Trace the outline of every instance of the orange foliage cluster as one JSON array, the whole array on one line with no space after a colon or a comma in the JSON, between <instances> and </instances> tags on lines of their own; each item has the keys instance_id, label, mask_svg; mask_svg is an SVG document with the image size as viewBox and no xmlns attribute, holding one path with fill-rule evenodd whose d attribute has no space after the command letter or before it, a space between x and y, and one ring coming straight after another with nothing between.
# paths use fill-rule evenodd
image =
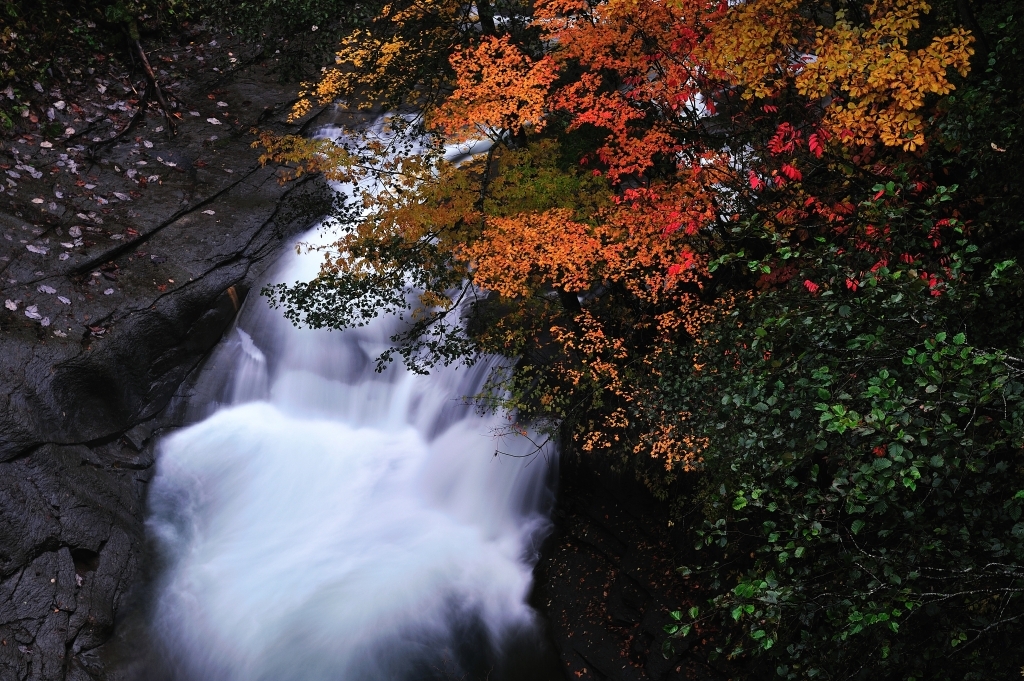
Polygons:
<instances>
[{"instance_id":1,"label":"orange foliage cluster","mask_svg":"<svg viewBox=\"0 0 1024 681\"><path fill-rule=\"evenodd\" d=\"M450 137L461 141L482 137L500 139L506 134L518 134L525 125L530 125L534 131L540 131L544 126L545 104L549 87L556 76L554 62L549 58L544 58L535 63L506 37L498 38L487 36L477 46L452 56L451 61L456 76L454 93L444 102L436 116L436 125Z\"/></svg>"},{"instance_id":2,"label":"orange foliage cluster","mask_svg":"<svg viewBox=\"0 0 1024 681\"><path fill-rule=\"evenodd\" d=\"M472 264L475 284L509 299L525 297L539 289L552 288L574 293L585 292L593 285L595 271L602 259L603 245L600 230L592 230L589 226L572 220L572 210L554 209L540 213L519 215L514 217L493 217L489 219L480 239L465 247L465 254Z\"/></svg>"}]
</instances>

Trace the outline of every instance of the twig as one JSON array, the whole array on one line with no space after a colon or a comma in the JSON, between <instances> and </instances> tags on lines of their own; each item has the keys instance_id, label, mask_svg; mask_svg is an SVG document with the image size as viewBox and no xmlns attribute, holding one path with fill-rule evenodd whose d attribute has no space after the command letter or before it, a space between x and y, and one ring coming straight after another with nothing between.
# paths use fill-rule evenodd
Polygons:
<instances>
[{"instance_id":1,"label":"twig","mask_svg":"<svg viewBox=\"0 0 1024 681\"><path fill-rule=\"evenodd\" d=\"M162 91L156 79L155 75L140 41L136 39L134 45L142 63L144 72L155 95L163 111L165 119L167 123L169 131L172 135L176 135L176 125Z\"/></svg>"}]
</instances>

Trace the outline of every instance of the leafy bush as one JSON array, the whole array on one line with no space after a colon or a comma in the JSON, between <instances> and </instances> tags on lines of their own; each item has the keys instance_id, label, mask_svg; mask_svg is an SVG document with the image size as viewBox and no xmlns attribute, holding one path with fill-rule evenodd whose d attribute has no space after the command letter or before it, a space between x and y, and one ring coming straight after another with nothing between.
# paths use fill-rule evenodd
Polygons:
<instances>
[{"instance_id":1,"label":"leafy bush","mask_svg":"<svg viewBox=\"0 0 1024 681\"><path fill-rule=\"evenodd\" d=\"M878 268L861 282L847 279L851 259L836 245L821 246L812 264L788 285L737 307L701 341L696 357L680 352L664 365L660 394L669 412L692 413L707 441L700 483L705 520L696 531L705 561L687 569L713 575L720 594L713 603L745 632L721 653L764 652L782 678L866 678L937 679L1007 678L1020 663L1006 648L1021 631L1024 596L1024 474L1024 363L993 347L966 323L980 298L999 296L1021 270L1012 260L986 266L958 227L958 240L946 250L955 282L936 297L920 275L920 261ZM934 199L920 211L886 209L890 225L905 215L904 236L927 236ZM815 296L804 283L822 282Z\"/></svg>"},{"instance_id":2,"label":"leafy bush","mask_svg":"<svg viewBox=\"0 0 1024 681\"><path fill-rule=\"evenodd\" d=\"M762 247L764 257L750 262L736 254L720 258L720 267L749 267L767 287L708 330L695 354L681 349L665 361L657 394L663 412L688 412L706 440L699 499L706 520L695 528L703 559L685 569L707 575L720 594L706 607L678 615L670 627L677 637L722 615L733 637L720 653L751 656L783 678L876 679L1005 679L1020 673L1024 658L1017 642L1024 628L1024 457L1024 374L1020 252L1024 229L1020 216L1021 160L1019 26L1006 5L983 18L992 52L980 55L982 68L937 107L935 145L924 157L939 174L963 184L921 193L905 172L861 195L857 237L820 236L796 252ZM735 228L738 237L768 243L775 241L755 220ZM888 261L862 248L868 234L883 234Z\"/></svg>"}]
</instances>

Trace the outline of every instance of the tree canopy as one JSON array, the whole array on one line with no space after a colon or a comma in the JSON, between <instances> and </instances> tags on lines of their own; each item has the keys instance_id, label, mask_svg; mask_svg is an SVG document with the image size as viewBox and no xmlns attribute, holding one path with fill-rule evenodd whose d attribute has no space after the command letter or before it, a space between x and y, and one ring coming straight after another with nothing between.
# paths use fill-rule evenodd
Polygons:
<instances>
[{"instance_id":1,"label":"tree canopy","mask_svg":"<svg viewBox=\"0 0 1024 681\"><path fill-rule=\"evenodd\" d=\"M261 136L266 158L365 188L337 221L342 237L327 249L319 277L266 291L294 322L342 329L390 312L408 319L381 365L399 353L415 370L495 352L513 360L480 399L558 437L569 455L610 457L672 503L699 548L680 570L712 588L710 601L682 606L667 625L681 646L699 631L723 659L742 660L752 678L1008 679L1024 663L1014 644L1024 617L1024 483L1020 295L1020 61L1015 3L759 0L537 0L533 3L408 0L387 5L373 21L342 39L334 66L307 87L295 113L335 100L395 111L384 130L350 130L342 142ZM451 144L467 150L454 161Z\"/></svg>"}]
</instances>

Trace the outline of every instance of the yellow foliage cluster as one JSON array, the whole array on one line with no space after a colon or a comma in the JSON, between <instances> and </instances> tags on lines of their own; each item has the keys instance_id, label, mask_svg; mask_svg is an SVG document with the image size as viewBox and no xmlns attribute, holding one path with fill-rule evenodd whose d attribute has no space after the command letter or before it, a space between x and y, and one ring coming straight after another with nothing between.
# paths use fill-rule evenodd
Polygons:
<instances>
[{"instance_id":1,"label":"yellow foliage cluster","mask_svg":"<svg viewBox=\"0 0 1024 681\"><path fill-rule=\"evenodd\" d=\"M952 69L966 76L973 38L964 29L954 29L947 35L935 37L927 47L911 51L907 46L910 34L920 26L919 17L931 9L925 0L876 0L869 5L870 25L862 28L851 21L846 10L837 11L833 27L814 26L800 11L802 0L749 0L735 5L715 24L708 42L708 65L726 75L731 82L743 87L743 98L772 98L792 83L799 93L826 104L824 128L845 143L870 146L880 141L885 145L912 151L924 143L922 110L927 94L945 95L954 89L946 74Z\"/></svg>"},{"instance_id":2,"label":"yellow foliage cluster","mask_svg":"<svg viewBox=\"0 0 1024 681\"><path fill-rule=\"evenodd\" d=\"M825 126L843 141L860 145L870 145L879 140L886 145L912 151L924 143L922 110L927 94L944 95L955 89L946 76L951 68L966 77L973 38L963 29L955 29L948 35L935 37L927 47L917 50L907 49L908 35L919 26L918 16L931 10L924 0L877 0L870 5L871 25L863 29L851 23L844 11L838 11L834 28L818 28L810 58L795 79L799 93L823 100L833 98L826 111Z\"/></svg>"},{"instance_id":3,"label":"yellow foliage cluster","mask_svg":"<svg viewBox=\"0 0 1024 681\"><path fill-rule=\"evenodd\" d=\"M800 36L808 30L808 24L799 11L802 0L747 0L735 4L715 23L705 47L709 66L724 75L732 83L744 86L742 96L747 99L772 97L790 82L794 65L799 63Z\"/></svg>"},{"instance_id":4,"label":"yellow foliage cluster","mask_svg":"<svg viewBox=\"0 0 1024 681\"><path fill-rule=\"evenodd\" d=\"M264 149L259 158L260 164L274 163L286 169L281 179L293 180L305 174L323 173L328 180L347 183L353 179L354 159L343 149L329 140L321 139L311 139L295 136L278 136L266 131L255 131L258 140L252 143L252 147Z\"/></svg>"},{"instance_id":5,"label":"yellow foliage cluster","mask_svg":"<svg viewBox=\"0 0 1024 681\"><path fill-rule=\"evenodd\" d=\"M370 29L355 30L343 39L335 56L336 66L324 68L318 81L304 84L291 113L293 121L309 113L315 105L325 105L341 98L353 98L351 103L367 108L396 102L395 97L415 100L437 92L445 83L445 62L462 41L466 27L473 19L465 3L454 0L406 0L385 5Z\"/></svg>"}]
</instances>

